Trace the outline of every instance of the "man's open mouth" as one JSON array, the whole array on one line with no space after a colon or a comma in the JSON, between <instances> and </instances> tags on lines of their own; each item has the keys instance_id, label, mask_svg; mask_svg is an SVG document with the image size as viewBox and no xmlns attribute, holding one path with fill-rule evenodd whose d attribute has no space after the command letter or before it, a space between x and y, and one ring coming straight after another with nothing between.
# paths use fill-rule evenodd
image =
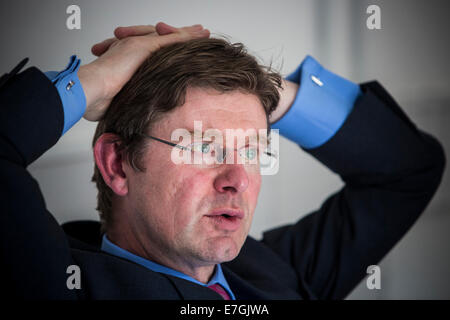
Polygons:
<instances>
[{"instance_id":1,"label":"man's open mouth","mask_svg":"<svg viewBox=\"0 0 450 320\"><path fill-rule=\"evenodd\" d=\"M235 231L240 227L242 220L244 216L244 212L239 209L217 209L219 210L214 210L206 215L207 218L213 223L214 223L217 228L228 231Z\"/></svg>"}]
</instances>

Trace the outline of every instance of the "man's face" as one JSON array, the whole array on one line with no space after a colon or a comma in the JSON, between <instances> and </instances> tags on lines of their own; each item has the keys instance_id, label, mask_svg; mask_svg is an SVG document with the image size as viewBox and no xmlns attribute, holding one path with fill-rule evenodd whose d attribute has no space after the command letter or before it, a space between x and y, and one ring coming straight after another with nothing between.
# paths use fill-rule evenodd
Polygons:
<instances>
[{"instance_id":1,"label":"man's face","mask_svg":"<svg viewBox=\"0 0 450 320\"><path fill-rule=\"evenodd\" d=\"M261 184L260 172L253 167L240 164L222 164L212 168L204 168L190 164L176 164L170 159L173 147L150 139L143 158L143 163L146 168L146 172L135 172L129 168L125 169L128 182L129 218L135 236L145 252L157 262L170 266L176 263L186 263L192 266L204 266L229 261L237 256L249 231ZM253 129L257 132L261 129L267 129L265 110L256 96L235 91L223 94L211 89L189 88L186 93L185 104L171 112L154 126L149 134L160 139L171 141L172 131L179 128L193 130L195 121L202 121L203 130L211 128L220 130L225 138L225 129ZM231 214L238 214L233 218L228 218L218 213L231 209Z\"/></svg>"}]
</instances>

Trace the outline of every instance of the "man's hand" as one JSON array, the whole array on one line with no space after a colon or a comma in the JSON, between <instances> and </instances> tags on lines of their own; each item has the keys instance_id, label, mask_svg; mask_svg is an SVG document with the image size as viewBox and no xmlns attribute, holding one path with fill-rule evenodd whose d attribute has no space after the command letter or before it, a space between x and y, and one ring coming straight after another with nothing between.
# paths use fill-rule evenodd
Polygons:
<instances>
[{"instance_id":1,"label":"man's hand","mask_svg":"<svg viewBox=\"0 0 450 320\"><path fill-rule=\"evenodd\" d=\"M86 99L86 110L83 117L88 120L93 121L98 121L105 112L113 98L121 89L132 76L141 64L154 52L165 46L179 42L187 41L196 38L204 38L209 37L210 33L200 25L196 25L182 28L176 28L161 22L154 26L150 25L123 27L116 28L114 32L115 37L103 41L93 46L91 51L95 55L99 57L91 63L81 66L78 72L78 76L82 84Z\"/></svg>"}]
</instances>

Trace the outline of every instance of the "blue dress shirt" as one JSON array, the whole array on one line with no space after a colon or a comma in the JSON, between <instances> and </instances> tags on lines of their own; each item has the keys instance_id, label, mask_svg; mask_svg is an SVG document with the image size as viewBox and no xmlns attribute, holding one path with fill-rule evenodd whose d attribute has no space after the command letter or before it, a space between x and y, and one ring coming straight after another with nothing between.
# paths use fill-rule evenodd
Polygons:
<instances>
[{"instance_id":1,"label":"blue dress shirt","mask_svg":"<svg viewBox=\"0 0 450 320\"><path fill-rule=\"evenodd\" d=\"M191 277L173 269L164 266L141 257L133 254L128 251L121 248L110 241L105 234L103 236L101 249L106 252L119 257L132 261L145 267L153 271L166 274L187 280L193 282L202 286L210 286L214 284L218 284L225 289L232 300L236 300L236 299L227 282L225 278L220 264L217 264L215 270L214 274L211 279L207 284L202 283L195 279Z\"/></svg>"},{"instance_id":2,"label":"blue dress shirt","mask_svg":"<svg viewBox=\"0 0 450 320\"><path fill-rule=\"evenodd\" d=\"M315 60L308 55L301 64L287 79L300 85L299 89L293 104L287 112L272 127L280 130L280 134L297 143L304 148L312 148L320 146L330 139L340 128L351 111L356 100L361 93L359 86L326 70ZM53 81L60 95L64 111L64 128L62 134L66 132L83 116L86 106L86 100L82 86L77 76L77 72L81 61L73 55L66 69L60 72L47 72L46 75ZM177 271L135 255L115 245L107 239L105 234L102 243L102 250L109 253L132 261L154 271L178 277L204 286L208 286L217 283L225 289L234 301L235 297L224 276L220 264L216 265L215 272L208 284L204 284L189 276Z\"/></svg>"},{"instance_id":3,"label":"blue dress shirt","mask_svg":"<svg viewBox=\"0 0 450 320\"><path fill-rule=\"evenodd\" d=\"M71 57L67 67L62 72L50 71L45 73L48 78L53 82L57 89L62 102L64 114L64 125L62 135L66 132L77 122L81 119L85 112L86 106L86 99L85 94L77 74L79 68L81 63L81 59L77 59L75 55L71 56Z\"/></svg>"},{"instance_id":4,"label":"blue dress shirt","mask_svg":"<svg viewBox=\"0 0 450 320\"><path fill-rule=\"evenodd\" d=\"M271 125L272 128L279 129L280 134L302 146L307 149L318 147L322 145L332 137L340 128L351 111L356 100L361 93L360 87L356 84L336 75L322 67L313 57L307 56L296 70L285 79L296 83L300 85L295 100L289 110L276 122Z\"/></svg>"}]
</instances>

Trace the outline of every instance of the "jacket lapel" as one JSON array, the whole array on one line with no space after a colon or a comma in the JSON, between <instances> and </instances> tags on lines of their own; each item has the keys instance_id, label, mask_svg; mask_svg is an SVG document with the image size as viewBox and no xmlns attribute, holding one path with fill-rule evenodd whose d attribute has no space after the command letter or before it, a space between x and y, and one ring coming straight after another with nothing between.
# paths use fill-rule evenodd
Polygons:
<instances>
[{"instance_id":1,"label":"jacket lapel","mask_svg":"<svg viewBox=\"0 0 450 320\"><path fill-rule=\"evenodd\" d=\"M172 283L180 295L181 300L224 300L219 294L212 290L208 288L186 280L176 277L168 275L165 275Z\"/></svg>"}]
</instances>

